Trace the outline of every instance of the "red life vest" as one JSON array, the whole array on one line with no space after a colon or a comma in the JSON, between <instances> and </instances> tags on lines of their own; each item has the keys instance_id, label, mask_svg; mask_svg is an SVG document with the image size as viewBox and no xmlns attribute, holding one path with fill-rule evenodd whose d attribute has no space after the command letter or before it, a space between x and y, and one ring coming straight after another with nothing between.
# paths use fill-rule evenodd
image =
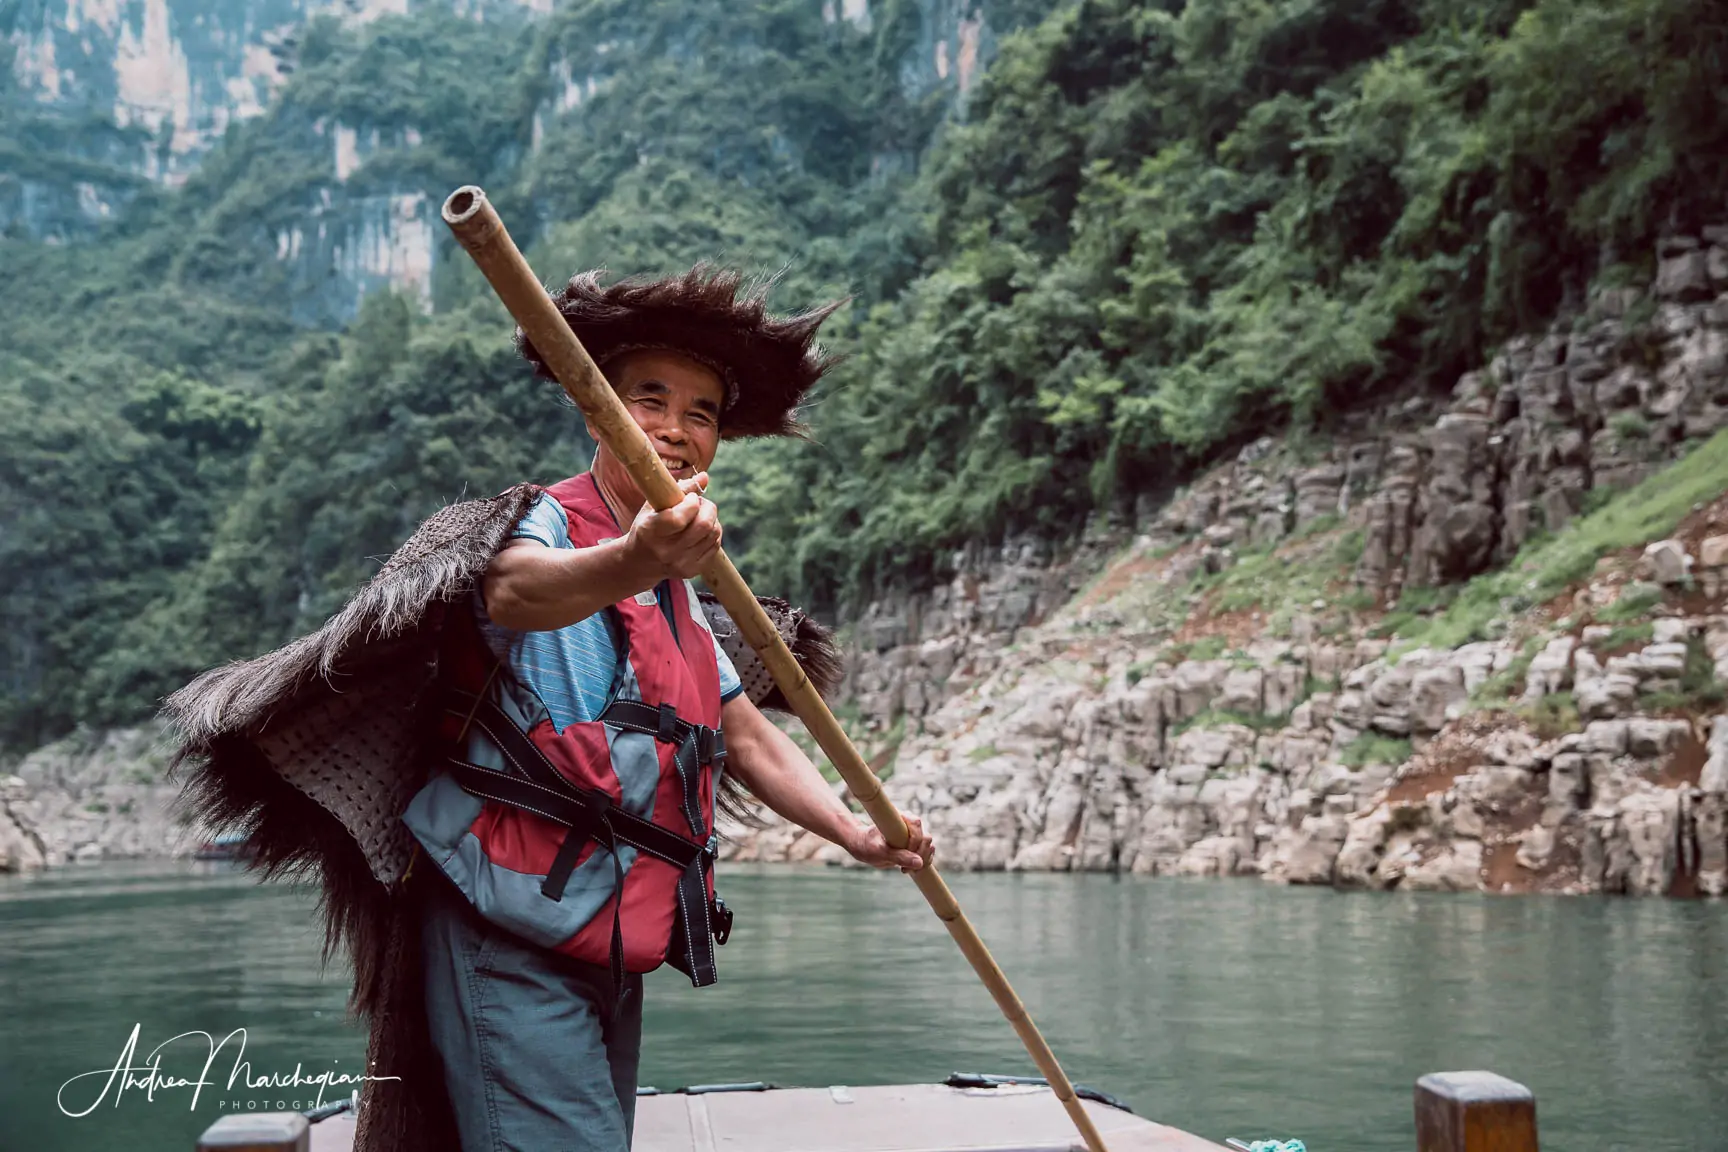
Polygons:
<instances>
[{"instance_id":1,"label":"red life vest","mask_svg":"<svg viewBox=\"0 0 1728 1152\"><path fill-rule=\"evenodd\" d=\"M673 962L699 986L715 982L713 941L724 943L732 917L713 892L714 773L725 752L720 730L720 681L712 634L692 616L696 598L686 581L671 581L605 609L618 626L619 666L601 718L556 729L543 717L525 732L488 695L489 678L507 675L472 625L448 628L441 671L447 687L442 734L457 745L469 730L481 732L500 751L505 771L475 765L453 755L445 767L465 791L485 801L468 829L483 856L469 869L468 896L487 917L577 959L612 966L615 978ZM566 511L569 539L579 549L624 535L590 474L584 473L547 490ZM559 907L572 876L583 877L590 898L601 883L611 884L612 894L579 926ZM527 894L523 877L539 879L538 898Z\"/></svg>"}]
</instances>

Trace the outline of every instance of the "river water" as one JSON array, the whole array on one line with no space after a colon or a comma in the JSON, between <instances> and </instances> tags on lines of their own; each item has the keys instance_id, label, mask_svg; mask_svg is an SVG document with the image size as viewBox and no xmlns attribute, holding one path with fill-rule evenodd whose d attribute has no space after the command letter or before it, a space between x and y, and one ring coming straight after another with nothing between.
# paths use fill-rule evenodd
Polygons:
<instances>
[{"instance_id":1,"label":"river water","mask_svg":"<svg viewBox=\"0 0 1728 1152\"><path fill-rule=\"evenodd\" d=\"M1486 1068L1524 1082L1535 1091L1544 1150L1701 1151L1728 1147L1728 904L1648 900L1351 893L1273 887L1257 881L1171 881L1097 875L954 875L949 881L1075 1080L1113 1092L1142 1114L1212 1138L1302 1137L1313 1152L1413 1150L1410 1088L1423 1072ZM0 1150L7 1152L186 1152L222 1110L267 1094L224 1089L238 1041L224 1047L194 1108L190 1088L102 1093L135 1024L138 1056L181 1032L246 1030L244 1054L253 1075L360 1071L363 1036L344 1019L345 971L321 972L313 899L308 891L259 885L229 865L158 864L81 866L28 878L0 877ZM670 969L650 977L642 1081L665 1087L723 1080L849 1085L940 1080L953 1070L1030 1073L1028 1058L912 885L898 874L730 868L722 886L739 919L717 987L696 992ZM209 1042L178 1039L164 1050L163 1074L197 1078Z\"/></svg>"}]
</instances>

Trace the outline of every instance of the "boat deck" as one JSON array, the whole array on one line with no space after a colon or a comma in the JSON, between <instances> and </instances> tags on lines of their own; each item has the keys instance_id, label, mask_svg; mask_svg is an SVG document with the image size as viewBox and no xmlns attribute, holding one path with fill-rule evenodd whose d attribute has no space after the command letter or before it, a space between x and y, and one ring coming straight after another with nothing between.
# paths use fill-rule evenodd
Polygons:
<instances>
[{"instance_id":1,"label":"boat deck","mask_svg":"<svg viewBox=\"0 0 1728 1152\"><path fill-rule=\"evenodd\" d=\"M1083 1147L1067 1114L1048 1088L1028 1085L969 1088L924 1084L894 1086L807 1088L689 1094L671 1093L639 1097L633 1152L1069 1152ZM1083 1102L1113 1152L1226 1152L1220 1145L1097 1102ZM311 1126L311 1152L350 1152L354 1130L353 1116L344 1114Z\"/></svg>"},{"instance_id":2,"label":"boat deck","mask_svg":"<svg viewBox=\"0 0 1728 1152\"><path fill-rule=\"evenodd\" d=\"M737 1085L639 1096L633 1152L1085 1152L1067 1114L1046 1086L997 1077L957 1076L947 1084L779 1089ZM1539 1152L1534 1097L1527 1087L1486 1070L1427 1074L1415 1083L1416 1152ZM199 1141L198 1152L351 1152L355 1131L353 1115L344 1112L309 1126L306 1114L291 1112L232 1114L219 1119ZM1087 1099L1084 1104L1110 1152L1226 1152L1222 1146L1101 1102ZM1231 1148L1248 1147L1232 1138Z\"/></svg>"}]
</instances>

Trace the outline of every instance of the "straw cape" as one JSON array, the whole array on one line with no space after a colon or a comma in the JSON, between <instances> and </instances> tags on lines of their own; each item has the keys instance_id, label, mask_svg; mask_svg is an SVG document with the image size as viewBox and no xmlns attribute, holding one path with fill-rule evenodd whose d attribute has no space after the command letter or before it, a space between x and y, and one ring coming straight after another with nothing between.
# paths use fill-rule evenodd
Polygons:
<instances>
[{"instance_id":1,"label":"straw cape","mask_svg":"<svg viewBox=\"0 0 1728 1152\"><path fill-rule=\"evenodd\" d=\"M471 596L488 564L543 489L523 483L490 498L453 504L429 517L337 614L316 631L268 654L208 671L169 697L163 711L180 736L172 773L182 781L180 812L219 832L244 834L262 879L304 879L320 886L325 960L345 949L355 974L349 1009L368 1022L367 1076L392 1078L363 1088L355 1152L455 1152L455 1127L422 1007L417 888L435 868L410 868L417 844L398 818L440 757L435 740L439 639L446 621L471 610ZM601 289L596 274L576 277L558 299L598 363L634 348L671 348L721 366L730 399L721 421L724 436L796 434L795 405L833 361L812 344L815 328L834 306L785 321L768 316L757 293L736 300L740 277L698 268L680 278ZM761 603L816 688L826 696L838 684L843 668L831 632L780 599L762 598ZM718 604L705 596L707 617L753 701L767 709L787 708L759 659Z\"/></svg>"}]
</instances>

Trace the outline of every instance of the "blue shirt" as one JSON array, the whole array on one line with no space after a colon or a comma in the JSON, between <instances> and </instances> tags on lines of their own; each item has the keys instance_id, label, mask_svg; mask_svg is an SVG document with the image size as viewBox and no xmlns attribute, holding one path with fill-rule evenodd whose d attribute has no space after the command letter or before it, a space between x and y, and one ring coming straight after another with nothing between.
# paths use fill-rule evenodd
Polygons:
<instances>
[{"instance_id":1,"label":"blue shirt","mask_svg":"<svg viewBox=\"0 0 1728 1152\"><path fill-rule=\"evenodd\" d=\"M601 611L558 630L520 632L496 625L487 617L482 597L476 591L473 606L482 632L496 657L505 663L519 683L534 693L546 709L555 730L562 731L568 724L596 720L602 710L617 673L620 648L611 612ZM532 539L550 548L573 549L566 513L553 497L543 493L514 528L510 539ZM742 684L727 654L715 643L722 703L731 700L742 691ZM705 630L709 628L691 583L674 581L671 588L688 596L691 617Z\"/></svg>"}]
</instances>

